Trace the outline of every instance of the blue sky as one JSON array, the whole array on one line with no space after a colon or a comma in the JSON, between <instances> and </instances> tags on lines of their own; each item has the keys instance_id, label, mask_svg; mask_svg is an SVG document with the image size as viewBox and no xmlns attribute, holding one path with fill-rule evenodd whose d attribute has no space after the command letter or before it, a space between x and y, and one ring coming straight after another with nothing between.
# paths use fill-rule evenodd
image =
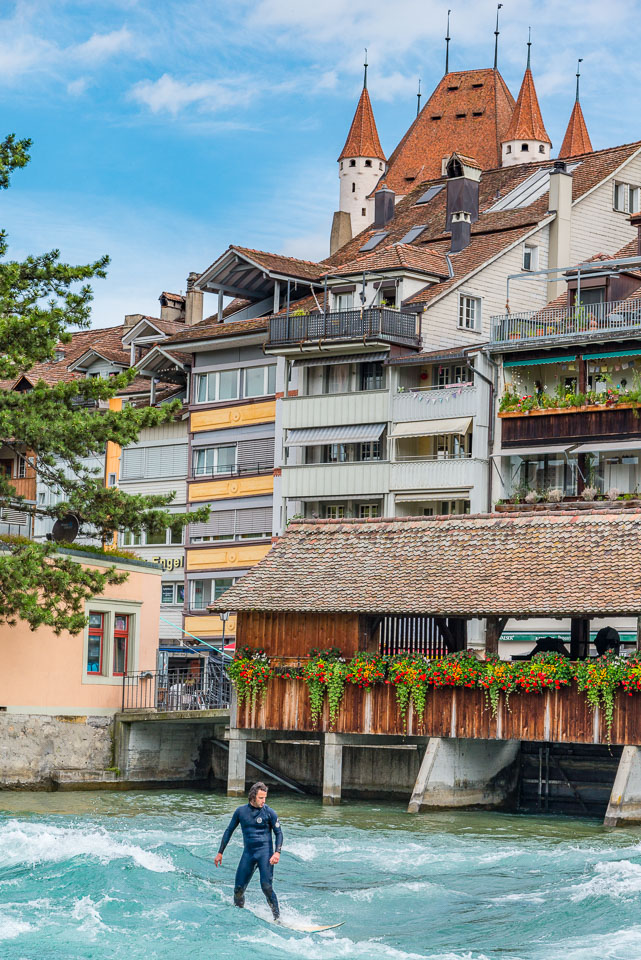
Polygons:
<instances>
[{"instance_id":1,"label":"blue sky","mask_svg":"<svg viewBox=\"0 0 641 960\"><path fill-rule=\"evenodd\" d=\"M94 324L118 324L126 312L156 314L161 290L183 291L188 271L204 269L230 242L315 259L326 255L332 214L338 202L337 159L349 126L362 81L363 46L369 47L369 85L382 144L388 155L415 116L417 78L428 96L443 72L446 4L427 0L269 0L222 2L211 0L119 0L80 2L60 0L2 0L0 7L0 113L3 131L33 138L32 164L14 176L12 189L0 195L0 225L9 231L12 257L58 247L69 262L87 261L105 252L113 258L108 279L95 285ZM583 56L582 101L594 148L641 139L638 54L641 38L640 0L505 1L501 14L500 69L516 97L524 69L528 25L532 25L532 66L546 126L557 150L573 103L576 57ZM451 68L491 66L496 2L449 0L452 5Z\"/></svg>"}]
</instances>

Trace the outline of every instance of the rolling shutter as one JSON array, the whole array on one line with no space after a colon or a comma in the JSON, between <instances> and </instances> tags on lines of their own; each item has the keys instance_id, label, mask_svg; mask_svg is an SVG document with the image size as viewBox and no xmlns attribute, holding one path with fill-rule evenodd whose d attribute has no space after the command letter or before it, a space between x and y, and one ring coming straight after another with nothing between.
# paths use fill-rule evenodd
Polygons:
<instances>
[{"instance_id":1,"label":"rolling shutter","mask_svg":"<svg viewBox=\"0 0 641 960\"><path fill-rule=\"evenodd\" d=\"M248 534L271 534L272 528L272 508L253 508L251 509L242 509L236 511L236 531L237 535Z\"/></svg>"},{"instance_id":2,"label":"rolling shutter","mask_svg":"<svg viewBox=\"0 0 641 960\"><path fill-rule=\"evenodd\" d=\"M121 470L121 479L125 479L142 478L144 464L145 448L137 447L125 448L122 453Z\"/></svg>"},{"instance_id":3,"label":"rolling shutter","mask_svg":"<svg viewBox=\"0 0 641 960\"><path fill-rule=\"evenodd\" d=\"M211 513L208 521L204 523L197 523L189 525L189 536L197 537L204 536L230 536L234 534L235 510L224 510Z\"/></svg>"},{"instance_id":4,"label":"rolling shutter","mask_svg":"<svg viewBox=\"0 0 641 960\"><path fill-rule=\"evenodd\" d=\"M155 447L146 448L146 460L144 476L149 479L160 477L187 477L187 444L171 444Z\"/></svg>"},{"instance_id":5,"label":"rolling shutter","mask_svg":"<svg viewBox=\"0 0 641 960\"><path fill-rule=\"evenodd\" d=\"M237 446L237 465L239 473L256 472L267 472L273 468L274 462L274 438L240 441Z\"/></svg>"}]
</instances>

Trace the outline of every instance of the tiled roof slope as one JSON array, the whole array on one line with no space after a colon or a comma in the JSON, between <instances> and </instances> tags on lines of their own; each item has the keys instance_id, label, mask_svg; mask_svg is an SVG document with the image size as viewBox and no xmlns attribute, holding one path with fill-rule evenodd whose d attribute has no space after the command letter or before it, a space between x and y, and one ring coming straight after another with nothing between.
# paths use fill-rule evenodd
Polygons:
<instances>
[{"instance_id":1,"label":"tiled roof slope","mask_svg":"<svg viewBox=\"0 0 641 960\"><path fill-rule=\"evenodd\" d=\"M577 100L574 105L568 126L559 153L559 158L575 157L574 156L592 151L592 146L580 102Z\"/></svg>"},{"instance_id":2,"label":"tiled roof slope","mask_svg":"<svg viewBox=\"0 0 641 960\"><path fill-rule=\"evenodd\" d=\"M504 141L517 140L536 140L551 143L543 122L531 70L529 66L526 70L514 111L508 128L503 138Z\"/></svg>"},{"instance_id":3,"label":"tiled roof slope","mask_svg":"<svg viewBox=\"0 0 641 960\"><path fill-rule=\"evenodd\" d=\"M322 272L322 267L315 262L257 250L233 245L229 245L231 249L243 254L256 263L271 271L304 279L313 280L318 278Z\"/></svg>"},{"instance_id":4,"label":"tiled roof slope","mask_svg":"<svg viewBox=\"0 0 641 960\"><path fill-rule=\"evenodd\" d=\"M596 512L584 514L545 513L523 516L498 515L353 521L293 522L269 554L211 606L214 610L339 611L462 616L585 616L637 615L641 604L641 512Z\"/></svg>"},{"instance_id":5,"label":"tiled roof slope","mask_svg":"<svg viewBox=\"0 0 641 960\"><path fill-rule=\"evenodd\" d=\"M162 346L174 347L179 349L179 345L186 344L203 339L220 338L267 331L269 327L269 317L264 317L219 323L216 321L212 323L204 322L188 327L182 332L162 342Z\"/></svg>"},{"instance_id":6,"label":"tiled roof slope","mask_svg":"<svg viewBox=\"0 0 641 960\"><path fill-rule=\"evenodd\" d=\"M444 76L418 116L391 155L383 182L398 195L405 195L414 183L439 178L442 160L456 151L476 158L483 170L498 167L501 160L501 142L509 125L515 104L514 99L500 73L492 68L448 73Z\"/></svg>"},{"instance_id":7,"label":"tiled roof slope","mask_svg":"<svg viewBox=\"0 0 641 960\"><path fill-rule=\"evenodd\" d=\"M350 274L365 271L389 270L401 267L431 274L446 278L450 273L444 253L407 244L395 243L390 247L364 255L331 271L332 275Z\"/></svg>"},{"instance_id":8,"label":"tiled roof slope","mask_svg":"<svg viewBox=\"0 0 641 960\"><path fill-rule=\"evenodd\" d=\"M368 90L365 86L362 91L348 135L346 142L338 159L363 157L379 159L385 161L386 158L380 143Z\"/></svg>"}]
</instances>

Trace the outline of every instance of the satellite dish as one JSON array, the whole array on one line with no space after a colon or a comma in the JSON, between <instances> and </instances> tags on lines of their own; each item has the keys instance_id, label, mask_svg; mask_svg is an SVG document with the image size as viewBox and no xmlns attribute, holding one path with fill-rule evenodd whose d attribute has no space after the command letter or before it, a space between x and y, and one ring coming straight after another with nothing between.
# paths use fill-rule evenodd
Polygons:
<instances>
[{"instance_id":1,"label":"satellite dish","mask_svg":"<svg viewBox=\"0 0 641 960\"><path fill-rule=\"evenodd\" d=\"M70 543L74 541L78 534L79 530L79 522L77 517L73 514L67 514L62 518L57 520L53 526L52 535L52 539L56 542L65 542Z\"/></svg>"}]
</instances>

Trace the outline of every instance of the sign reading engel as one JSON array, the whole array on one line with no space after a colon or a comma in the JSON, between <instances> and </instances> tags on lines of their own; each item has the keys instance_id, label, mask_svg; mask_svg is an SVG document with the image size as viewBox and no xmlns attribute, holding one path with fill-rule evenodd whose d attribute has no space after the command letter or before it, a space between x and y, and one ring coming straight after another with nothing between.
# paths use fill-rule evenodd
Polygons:
<instances>
[{"instance_id":1,"label":"sign reading engel","mask_svg":"<svg viewBox=\"0 0 641 960\"><path fill-rule=\"evenodd\" d=\"M166 572L184 567L184 556L172 558L165 558L156 556L151 558L151 562L161 565Z\"/></svg>"}]
</instances>

